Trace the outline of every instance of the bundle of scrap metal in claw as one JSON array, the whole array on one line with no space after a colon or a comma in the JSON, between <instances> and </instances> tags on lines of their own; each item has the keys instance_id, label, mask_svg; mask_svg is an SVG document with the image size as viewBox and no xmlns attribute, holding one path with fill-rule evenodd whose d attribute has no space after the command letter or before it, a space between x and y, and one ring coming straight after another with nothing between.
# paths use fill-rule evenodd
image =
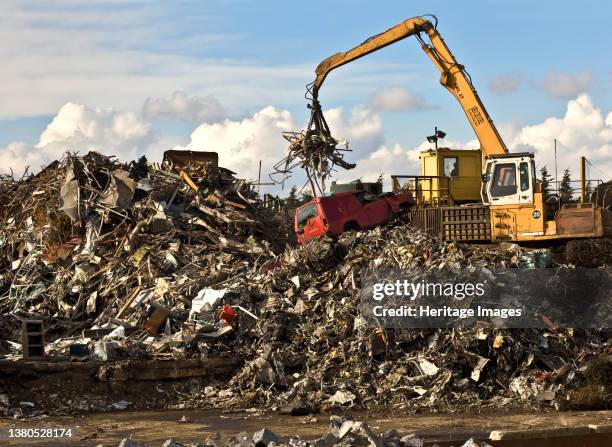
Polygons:
<instances>
[{"instance_id":1,"label":"bundle of scrap metal in claw","mask_svg":"<svg viewBox=\"0 0 612 447\"><path fill-rule=\"evenodd\" d=\"M343 160L343 152L349 151L347 142L333 138L323 115L318 101L314 99L309 107L311 111L310 121L307 129L301 132L284 132L283 136L289 141L288 156L273 166L274 172L270 176L272 180L278 183L283 183L290 175L295 167L301 167L305 171L314 195L319 195L325 193L325 183L336 165L346 169L353 169L356 165ZM282 176L280 182L276 177ZM345 147L337 147L342 144Z\"/></svg>"}]
</instances>

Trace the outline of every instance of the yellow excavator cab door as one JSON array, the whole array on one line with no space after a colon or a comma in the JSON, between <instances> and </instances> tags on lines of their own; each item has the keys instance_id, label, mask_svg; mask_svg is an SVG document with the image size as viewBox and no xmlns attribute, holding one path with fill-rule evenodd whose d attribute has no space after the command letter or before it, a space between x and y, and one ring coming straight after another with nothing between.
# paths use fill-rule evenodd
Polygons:
<instances>
[{"instance_id":1,"label":"yellow excavator cab door","mask_svg":"<svg viewBox=\"0 0 612 447\"><path fill-rule=\"evenodd\" d=\"M519 202L522 204L534 204L534 195L536 183L535 170L535 164L533 159L525 160L526 159L521 159L518 164L518 175L519 197Z\"/></svg>"},{"instance_id":2,"label":"yellow excavator cab door","mask_svg":"<svg viewBox=\"0 0 612 447\"><path fill-rule=\"evenodd\" d=\"M520 154L512 154L490 157L487 161L487 163L483 177L483 201L492 205L526 205L534 203L534 194L536 182L533 154L527 153Z\"/></svg>"}]
</instances>

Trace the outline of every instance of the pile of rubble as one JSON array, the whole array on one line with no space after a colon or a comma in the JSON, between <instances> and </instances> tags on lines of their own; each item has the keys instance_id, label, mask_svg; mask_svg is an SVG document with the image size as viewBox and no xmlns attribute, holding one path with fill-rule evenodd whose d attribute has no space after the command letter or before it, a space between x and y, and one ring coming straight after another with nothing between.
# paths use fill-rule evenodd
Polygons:
<instances>
[{"instance_id":1,"label":"pile of rubble","mask_svg":"<svg viewBox=\"0 0 612 447\"><path fill-rule=\"evenodd\" d=\"M311 115L307 129L300 132L289 131L283 133L284 138L288 141L287 156L275 164L270 178L277 183L283 183L292 173L294 169L298 168L305 173L314 195L322 195L326 190L326 181L338 167L349 170L357 166L344 160L344 153L349 151L347 140L338 140L332 136L328 125L323 115L320 104L315 98L310 105Z\"/></svg>"},{"instance_id":2,"label":"pile of rubble","mask_svg":"<svg viewBox=\"0 0 612 447\"><path fill-rule=\"evenodd\" d=\"M111 360L124 359L239 358L240 364L231 375L180 395L182 408L197 407L267 408L297 415L332 409L384 407L388 409L446 411L509 407L534 408L565 408L571 401L571 391L583 381L588 363L610 351L609 334L606 330L543 330L478 328L466 330L398 330L364 328L358 305L363 270L372 265L413 270L450 269L459 270L544 267L552 262L549 250L526 250L515 245L483 246L441 242L400 223L365 231L346 233L336 240L321 238L301 247L286 246L289 231L283 219L262 209L247 185L235 179L230 171L212 166L179 174L152 167L143 161L124 165L93 152L83 157L69 156L34 177L15 182L3 181L0 193L4 198L0 212L0 328L5 352L19 350L20 335L14 318L44 319L47 330L47 356L52 359ZM610 384L597 384L601 393Z\"/></svg>"},{"instance_id":3,"label":"pile of rubble","mask_svg":"<svg viewBox=\"0 0 612 447\"><path fill-rule=\"evenodd\" d=\"M567 390L577 383L588 361L610 350L607 331L502 329L484 328L465 330L403 330L363 329L359 312L360 273L371 263L380 267L399 267L407 269L462 269L510 267L540 263L545 254L541 251L526 253L517 246L486 247L440 242L403 225L394 227L381 227L365 232L347 233L338 240L320 239L300 248L287 251L274 262L274 269L259 279L256 286L259 293L264 292L267 304L260 313L261 320L252 328L245 328L232 348L247 359L244 367L230 380L228 389L243 406L257 404L297 413L341 407L377 407L417 410L482 409L486 407L538 407L543 404L560 408L567 404Z\"/></svg>"},{"instance_id":4,"label":"pile of rubble","mask_svg":"<svg viewBox=\"0 0 612 447\"><path fill-rule=\"evenodd\" d=\"M86 329L118 339L129 333L133 341L149 341L142 349L159 352L151 343L160 332L174 334L187 319L192 300L203 287L221 284L227 280L246 275L285 248L288 232L285 219L262 208L248 183L235 178L232 172L209 163L186 168L178 173L171 169L159 169L144 160L123 164L94 152L84 156L68 155L35 175L19 180L4 177L0 185L0 300L2 339L20 341L19 333L11 322L16 316L25 319L44 318L48 340L63 336L59 344L47 346L49 354L66 352L68 345L85 344L92 340L65 338ZM137 355L136 343L131 343L129 355ZM105 359L104 346L100 346L100 358Z\"/></svg>"},{"instance_id":5,"label":"pile of rubble","mask_svg":"<svg viewBox=\"0 0 612 447\"><path fill-rule=\"evenodd\" d=\"M396 429L389 430L384 433L377 433L369 427L367 423L362 421L355 421L344 417L330 416L330 428L327 433L313 440L306 440L295 437L283 440L273 432L264 428L251 435L245 431L224 442L219 434L214 434L206 439L203 443L196 443L182 444L171 438L163 442L162 447L302 447L421 447L425 446L425 440L414 433L410 433L402 436ZM124 438L118 447L145 447L146 445L137 442L129 438ZM460 447L486 447L491 445L485 442L480 442L470 438ZM433 447L439 444L427 444Z\"/></svg>"}]
</instances>

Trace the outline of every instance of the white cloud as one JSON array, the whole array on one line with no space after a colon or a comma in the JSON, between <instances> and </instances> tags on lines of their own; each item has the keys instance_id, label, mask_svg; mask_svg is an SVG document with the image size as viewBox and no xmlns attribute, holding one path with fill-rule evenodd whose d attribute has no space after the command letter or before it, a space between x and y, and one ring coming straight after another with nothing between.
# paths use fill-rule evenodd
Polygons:
<instances>
[{"instance_id":1,"label":"white cloud","mask_svg":"<svg viewBox=\"0 0 612 447\"><path fill-rule=\"evenodd\" d=\"M523 125L520 120L516 119L508 122L503 122L496 125L497 128L503 140L507 144L513 141L516 137L521 131L523 127Z\"/></svg>"},{"instance_id":2,"label":"white cloud","mask_svg":"<svg viewBox=\"0 0 612 447\"><path fill-rule=\"evenodd\" d=\"M394 86L377 90L369 99L369 105L373 110L380 111L413 111L426 109L428 106L423 98L403 87L398 86Z\"/></svg>"},{"instance_id":3,"label":"white cloud","mask_svg":"<svg viewBox=\"0 0 612 447\"><path fill-rule=\"evenodd\" d=\"M377 149L384 141L384 129L382 120L379 114L364 106L352 108L347 119L345 111L341 108L334 108L323 112L332 134L336 138L341 138L347 140L351 151L344 157L350 160L355 160Z\"/></svg>"},{"instance_id":4,"label":"white cloud","mask_svg":"<svg viewBox=\"0 0 612 447\"><path fill-rule=\"evenodd\" d=\"M385 144L383 144L365 157L357 161L357 165L355 169L348 171L342 171L336 177L336 179L343 182L359 179L363 181L376 181L382 175L385 188L391 189L390 178L391 175L420 175L420 163L419 158L420 152L433 148L432 144L425 140L416 147L406 148L400 144L396 143L390 147ZM475 149L479 147L478 140L472 140L465 143L444 139L438 141L440 147L455 149Z\"/></svg>"},{"instance_id":5,"label":"white cloud","mask_svg":"<svg viewBox=\"0 0 612 447\"><path fill-rule=\"evenodd\" d=\"M150 125L134 112L122 112L111 109L91 108L81 104L68 103L63 106L40 136L38 143L33 146L19 142L12 143L0 151L0 165L5 172L11 169L18 175L27 165L34 171L39 167L61 157L67 151L76 151L83 153L93 150L109 155L116 155L122 160L131 160L151 151L159 141L158 137L151 129Z\"/></svg>"},{"instance_id":6,"label":"white cloud","mask_svg":"<svg viewBox=\"0 0 612 447\"><path fill-rule=\"evenodd\" d=\"M548 94L554 97L567 100L572 99L588 90L592 80L592 75L588 72L582 72L574 75L569 73L553 71L550 71L546 76L543 82L544 88Z\"/></svg>"},{"instance_id":7,"label":"white cloud","mask_svg":"<svg viewBox=\"0 0 612 447\"><path fill-rule=\"evenodd\" d=\"M569 101L563 117L551 117L538 124L526 126L521 126L514 122L500 125L499 129L512 152L530 151L535 153L535 158L538 169L545 164L550 172L554 171L554 139L557 138L557 154L558 170L561 174L565 168L570 168L574 179L578 178L579 156L585 156L594 167L588 166L588 177L592 179L612 180L612 111L604 112L595 106L588 95L584 94L575 99ZM431 144L425 141L416 147L406 148L399 144L388 145L384 143L364 156L357 159L357 166L354 170L340 172L336 178L341 181L350 181L360 178L367 181L375 181L381 173L388 188L390 174L417 174L421 171L418 158L420 151L430 148ZM466 143L444 140L439 141L440 146L458 149L474 149L479 147L479 142L475 139Z\"/></svg>"},{"instance_id":8,"label":"white cloud","mask_svg":"<svg viewBox=\"0 0 612 447\"><path fill-rule=\"evenodd\" d=\"M519 87L523 80L523 77L518 73L504 73L497 76L490 80L488 87L490 91L498 95L506 95L515 92Z\"/></svg>"},{"instance_id":9,"label":"white cloud","mask_svg":"<svg viewBox=\"0 0 612 447\"><path fill-rule=\"evenodd\" d=\"M606 118L600 108L594 106L591 98L584 94L569 102L564 116L560 118L554 117L548 118L539 124L524 127L509 145L515 151L527 150L535 153L538 166L547 166L550 173L554 169L554 139L557 138L557 149L558 169L560 174L565 168L570 168L574 178L578 179L579 156L585 156L596 168L589 173L591 178L601 178L605 181L612 179L612 112L608 112Z\"/></svg>"},{"instance_id":10,"label":"white cloud","mask_svg":"<svg viewBox=\"0 0 612 447\"><path fill-rule=\"evenodd\" d=\"M269 106L242 120L226 120L216 123L204 123L197 127L191 135L191 142L177 149L218 151L220 164L236 172L243 178L256 179L258 174L259 161L262 160L262 181L268 181L267 173L271 172L273 165L285 157L288 143L282 136L283 131L300 131L306 123L298 123L289 111ZM340 108L323 111L334 137L346 139L355 151L345 153L345 159L350 162L371 152L382 144L384 131L379 115L363 107L352 109L348 115ZM295 172L289 183L299 183L305 180L301 172Z\"/></svg>"},{"instance_id":11,"label":"white cloud","mask_svg":"<svg viewBox=\"0 0 612 447\"><path fill-rule=\"evenodd\" d=\"M222 119L225 115L225 111L217 99L212 96L200 97L191 97L182 91L177 91L172 94L170 98L147 98L144 103L142 111L143 117L148 119L163 118L182 121L192 123L213 122Z\"/></svg>"},{"instance_id":12,"label":"white cloud","mask_svg":"<svg viewBox=\"0 0 612 447\"><path fill-rule=\"evenodd\" d=\"M363 159L358 160L356 168L352 170L342 172L337 175L337 180L342 182L360 179L363 181L376 181L382 175L386 186L389 186L390 175L397 174L418 174L418 150L407 150L397 143L391 147L383 145Z\"/></svg>"},{"instance_id":13,"label":"white cloud","mask_svg":"<svg viewBox=\"0 0 612 447\"><path fill-rule=\"evenodd\" d=\"M33 170L62 156L66 150L84 152L96 150L109 155L116 155L122 160L130 160L144 154L151 160L159 160L163 150L172 147L185 149L218 151L221 165L237 172L240 178L256 179L260 159L265 182L274 164L286 155L287 142L282 137L282 131L303 129L305 123L298 122L289 111L269 106L243 119L201 123L192 133L191 137L183 142L177 137L161 137L153 131L150 124L136 113L103 108L93 108L74 103L67 103L62 107L34 146L15 141L0 151L0 164L6 172L11 166L18 175L25 165L30 165ZM578 157L584 154L597 169L590 172L590 177L601 177L606 181L612 173L612 111L604 112L595 106L588 94L569 101L564 116L548 118L538 124L523 127L514 122L499 127L512 151L535 151L538 168L546 164L551 172L554 166L553 139L557 137L559 173L568 166L577 178ZM432 146L426 141L413 148L386 141L382 119L378 113L363 106L347 111L337 108L324 112L334 137L347 139L353 151L345 154L346 161L358 163L355 169L347 171L341 170L335 174L335 180L346 181L357 179L376 180L382 172L387 187L390 174L419 174L419 152ZM463 143L441 139L440 147L473 149L478 147L478 140ZM288 183L301 185L305 178L298 169Z\"/></svg>"},{"instance_id":14,"label":"white cloud","mask_svg":"<svg viewBox=\"0 0 612 447\"><path fill-rule=\"evenodd\" d=\"M297 122L289 111L269 106L241 120L226 119L218 122L204 122L195 129L187 141L183 141L178 137L162 137L152 130L152 125L140 115L130 111L118 111L108 108L94 108L74 103L68 103L62 106L46 129L42 132L36 145L15 142L0 150L0 163L7 171L12 167L17 174L28 164L34 172L41 166L61 157L67 151L77 151L81 153L93 150L127 161L145 155L151 160L159 160L163 150L173 147L181 149L218 151L221 165L236 171L241 178L256 179L260 159L265 182L274 164L285 157L288 143L282 136L283 131L303 129L305 123ZM324 112L334 136L348 140L355 151L346 153L346 160L351 161L366 156L382 144L384 131L380 115L364 107L358 107L347 113L338 107ZM300 183L304 180L302 172L296 172L290 182Z\"/></svg>"},{"instance_id":15,"label":"white cloud","mask_svg":"<svg viewBox=\"0 0 612 447\"><path fill-rule=\"evenodd\" d=\"M218 123L204 123L197 127L191 135L191 141L184 147L177 147L180 149L215 151L219 153L220 165L239 173L240 177L253 179L257 179L259 160L263 160L264 172L268 172L272 165L283 157L287 142L282 136L282 131L296 130L300 128L290 112L270 106L259 111L250 117L237 121L227 119Z\"/></svg>"},{"instance_id":16,"label":"white cloud","mask_svg":"<svg viewBox=\"0 0 612 447\"><path fill-rule=\"evenodd\" d=\"M0 173L13 173L18 179L26 167L30 167L29 172L37 172L39 167L47 164L53 160L53 155L44 153L38 150L34 147L28 144L21 142L12 142L7 147L0 149Z\"/></svg>"}]
</instances>

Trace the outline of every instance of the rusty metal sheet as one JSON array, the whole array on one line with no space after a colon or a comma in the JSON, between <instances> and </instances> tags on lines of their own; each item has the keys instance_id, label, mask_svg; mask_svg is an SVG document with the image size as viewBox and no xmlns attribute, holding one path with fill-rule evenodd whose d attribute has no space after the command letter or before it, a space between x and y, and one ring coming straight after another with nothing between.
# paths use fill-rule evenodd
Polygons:
<instances>
[{"instance_id":1,"label":"rusty metal sheet","mask_svg":"<svg viewBox=\"0 0 612 447\"><path fill-rule=\"evenodd\" d=\"M568 235L573 234L579 234L593 232L595 227L595 212L594 208L589 207L587 208L562 208L557 214L556 219L557 230L558 234Z\"/></svg>"},{"instance_id":2,"label":"rusty metal sheet","mask_svg":"<svg viewBox=\"0 0 612 447\"><path fill-rule=\"evenodd\" d=\"M219 160L218 153L216 152L181 150L166 150L163 155L163 164L168 166L173 170L179 173L181 169L190 165L194 165L203 164L209 162L217 167Z\"/></svg>"}]
</instances>

